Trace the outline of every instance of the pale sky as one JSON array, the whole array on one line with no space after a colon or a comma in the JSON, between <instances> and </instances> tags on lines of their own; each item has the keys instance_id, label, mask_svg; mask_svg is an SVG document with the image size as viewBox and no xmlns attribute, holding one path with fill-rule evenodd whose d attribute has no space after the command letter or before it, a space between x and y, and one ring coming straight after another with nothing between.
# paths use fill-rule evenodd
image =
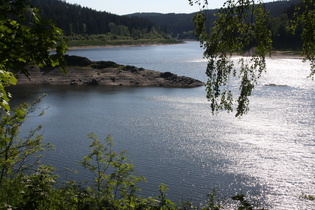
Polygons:
<instances>
[{"instance_id":1,"label":"pale sky","mask_svg":"<svg viewBox=\"0 0 315 210\"><path fill-rule=\"evenodd\" d=\"M120 15L129 14L139 12L148 12L171 13L191 13L199 11L199 7L196 5L193 7L189 5L188 0L66 0L66 2L73 4L78 4L82 6L88 7L100 11L104 11ZM208 8L213 9L218 8L222 6L225 0L210 0ZM265 0L268 1L273 1L271 0Z\"/></svg>"}]
</instances>

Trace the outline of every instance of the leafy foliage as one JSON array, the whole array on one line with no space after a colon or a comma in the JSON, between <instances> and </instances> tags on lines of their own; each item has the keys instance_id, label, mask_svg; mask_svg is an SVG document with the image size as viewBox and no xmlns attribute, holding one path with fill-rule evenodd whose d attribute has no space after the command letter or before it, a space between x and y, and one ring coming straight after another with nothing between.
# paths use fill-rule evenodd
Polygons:
<instances>
[{"instance_id":1,"label":"leafy foliage","mask_svg":"<svg viewBox=\"0 0 315 210\"><path fill-rule=\"evenodd\" d=\"M255 4L256 2L251 0L239 1L230 0L225 2L224 6L217 15L217 19L214 23L215 25L208 34L206 23L206 18L202 12L194 17L196 29L196 34L205 50L204 55L209 60L206 72L208 79L206 86L208 99L211 103L212 112L215 113L221 110L234 111L234 97L230 86L231 78L234 77L239 79L239 96L236 102L236 116L240 116L248 111L249 98L256 83L261 74L266 69L265 55L271 51L271 32L266 28L267 16L261 4ZM233 53L244 54L248 54L252 56L251 60L242 58L239 60L240 70L235 67L234 63L231 59Z\"/></svg>"},{"instance_id":2,"label":"leafy foliage","mask_svg":"<svg viewBox=\"0 0 315 210\"><path fill-rule=\"evenodd\" d=\"M50 65L54 66L59 65L63 66L63 55L66 50L65 42L62 36L62 31L54 25L51 21L43 19L38 15L38 10L30 6L27 2L27 0L17 0L15 1L3 0L0 6L0 76L1 80L0 89L0 108L9 111L10 107L8 103L10 96L6 90L9 85L13 85L17 82L12 71L17 70L23 70L24 65L34 60L39 66ZM56 54L51 56L49 50L56 49ZM23 72L27 75L27 70Z\"/></svg>"},{"instance_id":3,"label":"leafy foliage","mask_svg":"<svg viewBox=\"0 0 315 210\"><path fill-rule=\"evenodd\" d=\"M94 183L93 188L88 190L94 199L94 203L96 203L98 209L105 208L114 208L129 209L135 206L135 202L137 201L136 193L139 189L136 187L136 183L144 180L144 177L136 177L132 175L134 169L132 164L126 162L125 151L118 154L112 150L113 142L111 137L109 136L104 140L106 144L102 144L95 134L91 134L87 137L92 140L92 144L90 146L92 149L91 153L87 156L85 156L82 165L93 173L94 177Z\"/></svg>"},{"instance_id":4,"label":"leafy foliage","mask_svg":"<svg viewBox=\"0 0 315 210\"><path fill-rule=\"evenodd\" d=\"M217 196L217 193L215 189L213 189L211 194L210 192L208 195L208 198L206 206L204 206L204 209L218 210L223 209L223 207L219 198L215 197Z\"/></svg>"},{"instance_id":5,"label":"leafy foliage","mask_svg":"<svg viewBox=\"0 0 315 210\"><path fill-rule=\"evenodd\" d=\"M24 138L19 137L19 133L22 125L27 116L34 111L34 107L40 100L40 99L30 106L26 104L21 105L15 109L12 115L4 115L0 122L0 185L1 187L3 179L14 175L18 173L24 173L24 171L30 170L39 163L40 155L36 155L41 151L45 151L52 148L52 145L48 144L43 144L42 141L43 137L39 132L41 129L41 125L29 132L29 135Z\"/></svg>"},{"instance_id":6,"label":"leafy foliage","mask_svg":"<svg viewBox=\"0 0 315 210\"><path fill-rule=\"evenodd\" d=\"M210 101L212 112L216 113L223 110L230 112L236 110L236 116L240 116L247 113L249 109L249 99L256 84L261 75L266 69L266 63L265 56L271 53L272 47L272 34L269 22L267 12L263 6L261 1L251 0L228 0L220 10L217 15L217 20L214 22L215 26L210 29L204 11L208 2L199 0L194 1L190 0L191 4L197 3L202 6L202 11L195 16L194 20L196 29L195 32L202 46L205 50L204 55L208 60L208 64L206 72L208 79L206 86L208 100ZM295 15L295 19L292 23L291 30L293 31L302 25L303 29L302 35L303 45L303 54L307 60L311 61L311 77L315 74L314 62L315 48L314 32L315 24L314 1L303 0L303 9L299 12L301 7L297 7L297 11ZM246 56L239 59L237 66L231 58L235 54ZM237 99L234 98L235 92L233 86L235 83L238 86Z\"/></svg>"},{"instance_id":7,"label":"leafy foliage","mask_svg":"<svg viewBox=\"0 0 315 210\"><path fill-rule=\"evenodd\" d=\"M296 5L296 10L294 14L294 18L295 18L292 22L291 26L289 29L294 33L295 33L298 27L301 26L303 27L301 36L303 42L302 47L302 54L305 58L305 60L309 60L311 63L311 71L310 75L314 80L315 72L315 19L315 2L311 0L303 0L302 3L297 6Z\"/></svg>"},{"instance_id":8,"label":"leafy foliage","mask_svg":"<svg viewBox=\"0 0 315 210\"><path fill-rule=\"evenodd\" d=\"M30 105L26 104L21 104L19 107L15 108L11 115L4 114L0 122L0 190L0 208L42 209L46 208L48 200L54 190L53 185L57 177L58 176L52 175L53 168L49 166L37 166L39 165L42 152L53 148L51 144L43 144L43 138L40 132L42 127L40 126L30 131L26 137L22 138L20 136L21 127L28 115L34 112L37 104L41 101L39 99ZM30 173L32 175L26 175ZM42 115L43 113L38 114Z\"/></svg>"},{"instance_id":9,"label":"leafy foliage","mask_svg":"<svg viewBox=\"0 0 315 210\"><path fill-rule=\"evenodd\" d=\"M61 200L58 196L58 191L54 187L57 177L57 176L52 174L54 169L53 167L47 166L39 166L35 171L35 172L29 175L21 173L18 173L11 177L3 180L0 191L0 208L3 209L58 209L58 205L55 205Z\"/></svg>"}]
</instances>

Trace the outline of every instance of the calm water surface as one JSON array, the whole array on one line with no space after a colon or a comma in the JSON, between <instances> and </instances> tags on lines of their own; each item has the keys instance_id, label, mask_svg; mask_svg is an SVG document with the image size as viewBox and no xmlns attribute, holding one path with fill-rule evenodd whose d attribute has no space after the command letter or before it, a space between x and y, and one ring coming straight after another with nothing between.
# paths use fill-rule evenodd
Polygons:
<instances>
[{"instance_id":1,"label":"calm water surface","mask_svg":"<svg viewBox=\"0 0 315 210\"><path fill-rule=\"evenodd\" d=\"M244 193L271 209L311 209L315 205L299 198L303 194L315 194L314 170L315 162L315 82L307 78L310 66L297 59L268 59L268 72L262 78L251 99L250 113L240 119L230 114L223 113L212 117L203 87L189 89L173 88L90 87L30 86L17 87L12 91L14 96L20 100L30 100L44 93L48 93L41 104L42 108L49 107L43 117L29 119L23 130L42 124L44 128L44 135L46 140L56 145L57 149L46 156L44 162L55 165L62 171L65 167L79 170L80 174L62 173L64 179L90 179L90 174L81 170L77 163L89 152L87 136L91 131L101 137L111 134L115 141L115 150L128 150L128 159L133 161L138 175L144 175L149 182L141 184L143 195L157 196L158 192L158 184L165 183L169 188L169 197L173 200L192 200L197 204L207 200L207 194L215 187L222 196L231 196L237 193ZM126 64L161 71L168 71L181 75L190 76L205 81L204 74L206 63L202 58L202 51L196 41L181 45L142 47L108 48L72 50L68 54L85 56L93 60L109 60L122 64ZM288 86L282 87L264 86L271 83Z\"/></svg>"}]
</instances>

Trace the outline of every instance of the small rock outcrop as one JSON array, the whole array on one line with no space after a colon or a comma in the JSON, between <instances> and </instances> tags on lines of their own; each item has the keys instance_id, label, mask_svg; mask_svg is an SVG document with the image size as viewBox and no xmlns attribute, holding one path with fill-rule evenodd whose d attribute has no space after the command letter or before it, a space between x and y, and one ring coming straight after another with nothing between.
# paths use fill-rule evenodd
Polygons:
<instances>
[{"instance_id":1,"label":"small rock outcrop","mask_svg":"<svg viewBox=\"0 0 315 210\"><path fill-rule=\"evenodd\" d=\"M93 79L90 80L84 83L84 85L98 85L99 84L97 80L93 78Z\"/></svg>"},{"instance_id":2,"label":"small rock outcrop","mask_svg":"<svg viewBox=\"0 0 315 210\"><path fill-rule=\"evenodd\" d=\"M274 87L288 87L288 85L280 85L272 83L268 84L265 84L265 86Z\"/></svg>"},{"instance_id":3,"label":"small rock outcrop","mask_svg":"<svg viewBox=\"0 0 315 210\"><path fill-rule=\"evenodd\" d=\"M90 66L93 68L97 69L112 68L119 67L119 65L114 62L110 61L97 61L99 62L95 62Z\"/></svg>"},{"instance_id":4,"label":"small rock outcrop","mask_svg":"<svg viewBox=\"0 0 315 210\"><path fill-rule=\"evenodd\" d=\"M77 56L73 56L65 55L64 58L67 66L87 66L92 64L93 62L87 58L85 57Z\"/></svg>"}]
</instances>

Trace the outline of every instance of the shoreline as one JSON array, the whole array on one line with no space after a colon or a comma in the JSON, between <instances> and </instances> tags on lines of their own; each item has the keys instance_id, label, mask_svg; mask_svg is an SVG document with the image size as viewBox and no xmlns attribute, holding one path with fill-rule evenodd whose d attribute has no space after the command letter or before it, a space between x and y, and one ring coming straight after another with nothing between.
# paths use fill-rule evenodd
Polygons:
<instances>
[{"instance_id":1,"label":"shoreline","mask_svg":"<svg viewBox=\"0 0 315 210\"><path fill-rule=\"evenodd\" d=\"M94 45L78 46L74 46L68 47L68 50L87 49L92 49L107 48L111 48L130 47L140 47L155 46L174 45L186 44L188 40L184 40L178 43L166 43L138 44L132 44L108 45ZM302 56L300 51L288 51L274 50L270 55L266 55L266 58L271 58L278 59L276 58L285 59L303 59L304 57ZM198 42L199 41L195 41L191 40L194 42Z\"/></svg>"},{"instance_id":2,"label":"shoreline","mask_svg":"<svg viewBox=\"0 0 315 210\"><path fill-rule=\"evenodd\" d=\"M179 76L170 72L162 72L126 65L122 65L109 61L92 61L85 57L75 56L70 56L66 55L65 59L68 64L66 68L67 73L65 74L57 67L47 67L41 68L35 65L28 66L27 70L29 74L27 78L22 72L16 72L15 75L18 80L17 84L30 84L53 85L89 85L112 86L127 86L150 87L170 87L189 88L203 86L204 83L196 79L184 76Z\"/></svg>"},{"instance_id":3,"label":"shoreline","mask_svg":"<svg viewBox=\"0 0 315 210\"><path fill-rule=\"evenodd\" d=\"M94 49L101 48L111 48L128 47L141 47L152 46L156 46L173 45L186 44L186 41L181 41L183 42L175 43L161 43L143 44L133 44L127 45L129 44L113 45L94 45L78 46L74 46L68 47L68 50L83 49L91 49L96 48Z\"/></svg>"},{"instance_id":4,"label":"shoreline","mask_svg":"<svg viewBox=\"0 0 315 210\"><path fill-rule=\"evenodd\" d=\"M272 51L271 55L266 56L266 57L278 59L301 59L305 58L301 55L301 51L282 51L276 50L278 51Z\"/></svg>"}]
</instances>

